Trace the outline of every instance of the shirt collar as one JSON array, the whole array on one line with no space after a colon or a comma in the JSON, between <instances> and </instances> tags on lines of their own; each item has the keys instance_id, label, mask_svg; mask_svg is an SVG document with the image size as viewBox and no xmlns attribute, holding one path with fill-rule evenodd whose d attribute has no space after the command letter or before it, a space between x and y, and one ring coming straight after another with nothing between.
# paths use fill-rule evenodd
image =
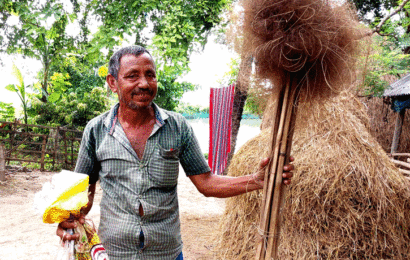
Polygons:
<instances>
[{"instance_id":1,"label":"shirt collar","mask_svg":"<svg viewBox=\"0 0 410 260\"><path fill-rule=\"evenodd\" d=\"M153 102L153 106L155 113L156 121L156 125L157 123L159 127L163 126L165 124L165 120L169 117L168 114L165 113L165 111L154 103Z\"/></svg>"},{"instance_id":2,"label":"shirt collar","mask_svg":"<svg viewBox=\"0 0 410 260\"><path fill-rule=\"evenodd\" d=\"M118 120L118 113L119 103L116 103L110 110L108 114L108 115L104 121L105 126L107 127L107 131L112 135L115 129L115 126ZM161 127L165 124L165 120L169 117L167 113L161 108L154 103L152 103L154 109L156 121L155 125L157 129Z\"/></svg>"}]
</instances>

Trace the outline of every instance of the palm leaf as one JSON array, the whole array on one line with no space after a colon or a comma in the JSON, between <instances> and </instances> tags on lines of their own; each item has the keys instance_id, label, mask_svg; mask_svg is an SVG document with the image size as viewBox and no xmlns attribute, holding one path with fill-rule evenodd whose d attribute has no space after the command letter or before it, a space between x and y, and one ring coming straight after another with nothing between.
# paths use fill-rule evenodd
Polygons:
<instances>
[{"instance_id":1,"label":"palm leaf","mask_svg":"<svg viewBox=\"0 0 410 260\"><path fill-rule=\"evenodd\" d=\"M24 82L23 77L20 70L17 67L13 62L12 73L19 82L20 85L19 86L20 92L23 87L24 90Z\"/></svg>"}]
</instances>

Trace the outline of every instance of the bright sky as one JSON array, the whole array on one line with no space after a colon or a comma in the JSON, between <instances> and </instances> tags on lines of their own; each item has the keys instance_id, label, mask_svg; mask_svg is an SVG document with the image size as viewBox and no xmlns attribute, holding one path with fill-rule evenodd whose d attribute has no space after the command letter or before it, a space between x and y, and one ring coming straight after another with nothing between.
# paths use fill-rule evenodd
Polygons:
<instances>
[{"instance_id":1,"label":"bright sky","mask_svg":"<svg viewBox=\"0 0 410 260\"><path fill-rule=\"evenodd\" d=\"M210 37L208 43L205 48L201 53L192 53L190 65L191 71L181 79L201 86L198 90L191 92L185 94L181 101L195 105L199 105L204 107L209 106L209 88L219 86L218 82L229 69L229 65L235 54L224 45L216 44L213 37ZM16 56L3 56L0 57L4 64L0 66L0 101L8 103L13 103L18 110L20 110L21 103L16 93L6 90L5 87L9 84L19 83L12 74L12 66L14 62L23 74L24 80L26 85L34 83L36 74L42 67L41 62L33 59L26 59Z\"/></svg>"},{"instance_id":2,"label":"bright sky","mask_svg":"<svg viewBox=\"0 0 410 260\"><path fill-rule=\"evenodd\" d=\"M37 73L42 67L41 62L33 59L24 59L20 57L16 56L8 56L2 55L1 58L3 65L0 65L0 101L8 103L13 103L17 110L20 110L21 102L16 93L6 90L5 87L10 84L18 84L18 80L14 77L12 73L12 69L13 63L19 68L23 75L23 78L26 86L32 84L37 81L35 77Z\"/></svg>"},{"instance_id":3,"label":"bright sky","mask_svg":"<svg viewBox=\"0 0 410 260\"><path fill-rule=\"evenodd\" d=\"M209 105L210 87L218 87L221 85L217 82L229 71L229 65L231 61L236 55L224 45L215 43L213 38L210 38L203 52L192 54L190 61L190 65L191 71L181 79L201 86L201 88L195 91L185 93L181 101L195 105L200 105L204 107L210 106Z\"/></svg>"}]
</instances>

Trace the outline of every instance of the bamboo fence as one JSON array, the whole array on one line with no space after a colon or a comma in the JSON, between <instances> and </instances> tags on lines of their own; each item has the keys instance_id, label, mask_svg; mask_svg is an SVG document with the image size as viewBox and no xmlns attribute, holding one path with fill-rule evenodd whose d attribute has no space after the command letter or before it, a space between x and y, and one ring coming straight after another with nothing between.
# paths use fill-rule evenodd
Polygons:
<instances>
[{"instance_id":1,"label":"bamboo fence","mask_svg":"<svg viewBox=\"0 0 410 260\"><path fill-rule=\"evenodd\" d=\"M17 121L13 122L8 122L0 121L0 143L4 148L4 155L6 164L10 165L10 162L17 162L36 163L40 165L40 170L44 171L47 164L51 169L60 168L69 169L73 169L75 165L78 151L82 136L82 132L77 130L69 129L62 127L52 127L36 125L22 124Z\"/></svg>"}]
</instances>

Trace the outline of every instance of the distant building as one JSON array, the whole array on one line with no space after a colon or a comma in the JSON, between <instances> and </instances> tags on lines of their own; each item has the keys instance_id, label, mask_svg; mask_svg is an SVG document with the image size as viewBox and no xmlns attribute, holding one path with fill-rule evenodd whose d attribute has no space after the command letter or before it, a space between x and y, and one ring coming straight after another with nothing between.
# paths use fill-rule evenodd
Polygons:
<instances>
[{"instance_id":1,"label":"distant building","mask_svg":"<svg viewBox=\"0 0 410 260\"><path fill-rule=\"evenodd\" d=\"M408 108L410 108L410 73L392 84L384 92L383 96L391 98L392 104L392 110L398 113L392 144L391 150L391 154L394 154L397 150L400 138L402 126L404 121L405 111Z\"/></svg>"}]
</instances>

